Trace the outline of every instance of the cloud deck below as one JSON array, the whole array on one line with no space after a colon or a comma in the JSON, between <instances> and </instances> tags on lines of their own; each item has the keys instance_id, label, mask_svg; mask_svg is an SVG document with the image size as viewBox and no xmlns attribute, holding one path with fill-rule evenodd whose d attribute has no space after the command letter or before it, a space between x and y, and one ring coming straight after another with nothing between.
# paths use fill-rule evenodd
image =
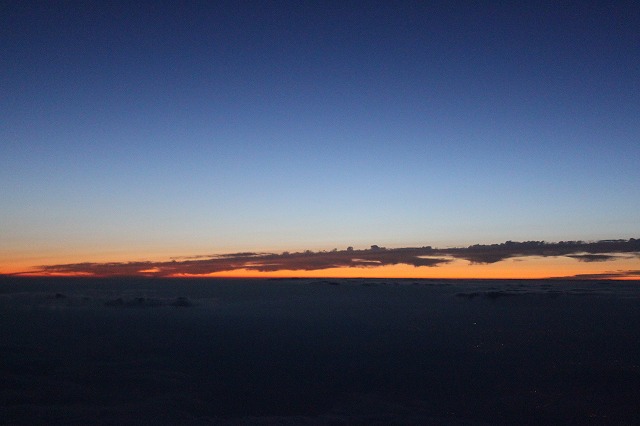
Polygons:
<instances>
[{"instance_id":1,"label":"cloud deck below","mask_svg":"<svg viewBox=\"0 0 640 426\"><path fill-rule=\"evenodd\" d=\"M639 282L584 281L339 280L221 280L4 278L0 282L0 349L2 353L0 423L7 424L381 424L488 424L503 423L568 424L632 424L640 422L635 406L640 395L640 331Z\"/></svg>"}]
</instances>

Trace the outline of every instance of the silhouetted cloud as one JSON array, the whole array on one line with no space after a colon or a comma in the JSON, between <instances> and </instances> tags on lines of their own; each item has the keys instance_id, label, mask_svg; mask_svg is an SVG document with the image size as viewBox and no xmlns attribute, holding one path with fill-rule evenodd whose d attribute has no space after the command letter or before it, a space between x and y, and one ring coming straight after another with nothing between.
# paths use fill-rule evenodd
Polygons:
<instances>
[{"instance_id":1,"label":"silhouetted cloud","mask_svg":"<svg viewBox=\"0 0 640 426\"><path fill-rule=\"evenodd\" d=\"M373 244L369 249L357 250L352 249L314 252L309 250L302 252L264 253L246 252L216 255L204 257L198 256L174 258L165 262L136 262L82 263L47 265L40 267L37 272L48 274L85 274L97 276L124 275L168 276L183 275L201 275L243 269L254 271L269 272L285 270L312 271L333 268L356 267L366 268L402 264L418 267L433 267L447 263L457 259L463 259L475 264L486 264L495 263L506 259L536 256L549 257L565 256L584 262L606 262L630 255L640 256L640 240L632 238L628 240L605 240L594 242L573 241L549 243L543 241L507 242L501 244L483 245L476 244L468 247L439 249L428 246L420 247L387 249Z\"/></svg>"},{"instance_id":2,"label":"silhouetted cloud","mask_svg":"<svg viewBox=\"0 0 640 426\"><path fill-rule=\"evenodd\" d=\"M327 252L323 251L318 252L306 251L305 252L273 254L242 253L216 256L211 258L161 262L84 263L49 265L42 266L39 272L50 273L83 273L100 276L119 275L142 275L167 276L183 274L194 275L203 275L240 269L264 272L287 270L304 270L309 271L345 267L372 267L404 263L415 266L433 266L451 261L451 259L440 257L420 257L426 254L424 249L417 248L405 249L372 249L365 250L348 250Z\"/></svg>"},{"instance_id":3,"label":"silhouetted cloud","mask_svg":"<svg viewBox=\"0 0 640 426\"><path fill-rule=\"evenodd\" d=\"M568 257L584 262L604 262L621 258L621 256L616 255L594 254L577 254L575 255L568 255Z\"/></svg>"},{"instance_id":4,"label":"silhouetted cloud","mask_svg":"<svg viewBox=\"0 0 640 426\"><path fill-rule=\"evenodd\" d=\"M616 253L640 253L640 240L632 238L628 240L603 240L595 242L571 241L563 241L555 243L549 243L542 241L513 242L509 241L501 244L483 245L475 245L464 248L453 248L440 251L461 259L465 259L473 263L495 263L509 258L518 257L540 256L544 257L565 256L576 258L583 261L597 261L614 260ZM609 256L608 260L604 256Z\"/></svg>"},{"instance_id":5,"label":"silhouetted cloud","mask_svg":"<svg viewBox=\"0 0 640 426\"><path fill-rule=\"evenodd\" d=\"M640 278L640 270L625 270L623 271L609 271L601 273L579 274L574 275L570 276L561 277L557 277L557 279L583 279L587 280L600 279L606 280L607 279L616 279L633 278L635 279Z\"/></svg>"}]
</instances>

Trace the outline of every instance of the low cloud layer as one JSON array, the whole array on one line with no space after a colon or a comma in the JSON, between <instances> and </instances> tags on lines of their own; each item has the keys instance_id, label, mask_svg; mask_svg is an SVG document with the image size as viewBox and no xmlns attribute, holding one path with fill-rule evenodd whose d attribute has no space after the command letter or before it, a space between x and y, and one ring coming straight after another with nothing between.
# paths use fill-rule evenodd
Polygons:
<instances>
[{"instance_id":1,"label":"low cloud layer","mask_svg":"<svg viewBox=\"0 0 640 426\"><path fill-rule=\"evenodd\" d=\"M474 245L466 247L441 249L429 247L399 248L389 249L374 245L368 249L358 250L352 249L314 252L308 251L291 253L287 252L277 254L248 252L206 256L182 257L163 262L138 262L82 263L47 265L39 267L35 273L54 274L84 274L94 276L111 276L115 275L134 276L156 276L203 275L242 269L252 271L269 272L286 270L299 271L314 271L332 268L357 267L366 268L402 264L418 267L435 267L459 259L466 260L474 264L489 264L499 262L506 259L536 256L549 257L565 256L584 262L605 262L628 256L640 256L640 239L633 239L626 240L605 240L594 242L573 241L550 243L539 241L516 242L508 241L502 244L482 245ZM619 276L608 274L612 279Z\"/></svg>"},{"instance_id":2,"label":"low cloud layer","mask_svg":"<svg viewBox=\"0 0 640 426\"><path fill-rule=\"evenodd\" d=\"M611 279L635 279L640 276L640 269L638 270L609 271L601 273L580 274L564 277L557 277L560 279L582 279L587 280L600 279L604 280Z\"/></svg>"}]
</instances>

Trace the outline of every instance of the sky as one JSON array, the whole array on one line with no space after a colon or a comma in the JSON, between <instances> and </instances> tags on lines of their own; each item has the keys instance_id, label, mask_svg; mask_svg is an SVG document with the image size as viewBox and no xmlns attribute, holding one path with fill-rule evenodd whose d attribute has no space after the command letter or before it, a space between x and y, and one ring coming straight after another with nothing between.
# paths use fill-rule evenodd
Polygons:
<instances>
[{"instance_id":1,"label":"sky","mask_svg":"<svg viewBox=\"0 0 640 426\"><path fill-rule=\"evenodd\" d=\"M60 265L151 262L146 270L155 271L171 260L243 253L326 252L352 247L364 252L374 245L391 249L432 246L441 249L529 241L576 241L627 240L640 237L640 6L631 2L388 2L92 2L36 2L0 1L0 273L96 273ZM638 252L633 242L619 257L571 258L583 250L556 256L521 254L494 262L477 262L443 253L448 262L416 266L409 261L386 265L337 263L335 268L254 270L244 262L228 270L204 272L234 276L309 275L403 277L497 277L612 276L640 270Z\"/></svg>"}]
</instances>

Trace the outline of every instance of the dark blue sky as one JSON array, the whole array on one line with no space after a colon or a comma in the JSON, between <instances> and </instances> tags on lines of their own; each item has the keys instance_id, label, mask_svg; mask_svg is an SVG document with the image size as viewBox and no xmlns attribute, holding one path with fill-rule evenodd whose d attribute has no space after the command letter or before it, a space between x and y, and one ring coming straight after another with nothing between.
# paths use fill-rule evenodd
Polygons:
<instances>
[{"instance_id":1,"label":"dark blue sky","mask_svg":"<svg viewBox=\"0 0 640 426\"><path fill-rule=\"evenodd\" d=\"M640 233L640 7L630 2L529 2L525 5L494 2L179 2L4 2L0 5L0 197L0 255L9 260L63 251L76 255L100 256L118 252L187 254L249 249L264 250L383 245L454 245L507 240L626 238Z\"/></svg>"}]
</instances>

